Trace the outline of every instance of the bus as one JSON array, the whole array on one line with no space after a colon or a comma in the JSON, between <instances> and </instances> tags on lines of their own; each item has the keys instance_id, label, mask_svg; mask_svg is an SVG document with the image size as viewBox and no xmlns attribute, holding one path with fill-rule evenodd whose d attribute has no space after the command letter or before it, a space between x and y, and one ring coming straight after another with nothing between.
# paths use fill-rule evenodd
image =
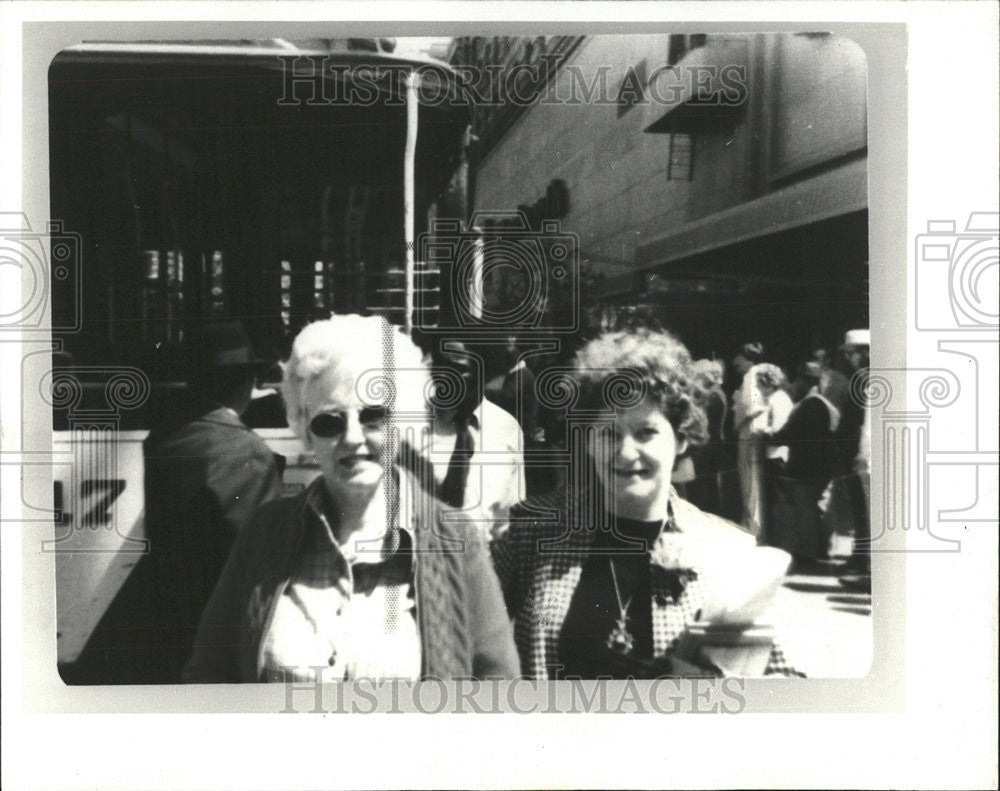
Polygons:
<instances>
[{"instance_id":1,"label":"bus","mask_svg":"<svg viewBox=\"0 0 1000 791\"><path fill-rule=\"evenodd\" d=\"M420 260L417 243L442 219L469 217L467 152L473 108L463 84L445 63L421 56L397 54L392 39L88 42L62 51L51 64L49 73L50 209L60 236L51 246L52 356L37 363L49 367L54 446L55 535L45 550L56 553L58 663L72 664L142 553L148 550L143 524L143 441L152 427L185 403L184 342L200 323L218 318L242 321L259 355L275 361L286 356L296 332L310 320L337 312L379 313L406 329L435 327L452 315L447 264ZM286 462L285 486L292 491L315 477L319 470L284 423L275 389L280 373L276 366L260 385L249 423Z\"/></svg>"}]
</instances>

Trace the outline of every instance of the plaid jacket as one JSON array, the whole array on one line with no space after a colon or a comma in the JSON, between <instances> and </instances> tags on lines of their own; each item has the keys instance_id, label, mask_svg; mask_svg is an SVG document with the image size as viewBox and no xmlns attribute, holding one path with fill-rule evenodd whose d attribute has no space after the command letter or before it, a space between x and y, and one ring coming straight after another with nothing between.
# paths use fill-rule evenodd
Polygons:
<instances>
[{"instance_id":1,"label":"plaid jacket","mask_svg":"<svg viewBox=\"0 0 1000 791\"><path fill-rule=\"evenodd\" d=\"M581 519L573 517L583 505L572 500L564 487L552 493L523 502L512 511L510 530L491 545L493 560L509 612L515 624L515 637L524 676L547 680L559 665L557 653L560 634L585 562L592 548L597 531L580 526ZM689 623L696 621L719 579L706 560L714 553L753 548L754 538L732 523L702 511L672 493L665 527L650 550L650 562L682 573L651 575L653 642L654 657L668 656ZM802 675L786 664L781 649L775 645L765 674ZM670 580L682 580L680 586L670 584Z\"/></svg>"}]
</instances>

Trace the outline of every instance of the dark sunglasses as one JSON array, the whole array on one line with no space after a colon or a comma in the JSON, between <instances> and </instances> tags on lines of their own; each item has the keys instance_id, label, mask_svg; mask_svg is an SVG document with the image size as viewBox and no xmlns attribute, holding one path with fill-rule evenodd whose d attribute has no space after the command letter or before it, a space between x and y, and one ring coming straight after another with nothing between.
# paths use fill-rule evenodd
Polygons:
<instances>
[{"instance_id":1,"label":"dark sunglasses","mask_svg":"<svg viewBox=\"0 0 1000 791\"><path fill-rule=\"evenodd\" d=\"M343 412L324 412L314 416L309 425L310 432L317 437L328 439L342 435L346 431L347 419ZM359 409L359 420L364 427L372 429L382 428L388 414L386 408L382 406L372 406Z\"/></svg>"}]
</instances>

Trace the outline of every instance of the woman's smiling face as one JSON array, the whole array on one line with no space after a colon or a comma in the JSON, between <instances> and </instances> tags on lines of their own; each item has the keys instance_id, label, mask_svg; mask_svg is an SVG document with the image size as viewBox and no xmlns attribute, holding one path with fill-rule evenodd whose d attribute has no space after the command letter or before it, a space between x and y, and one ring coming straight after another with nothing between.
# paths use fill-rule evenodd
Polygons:
<instances>
[{"instance_id":1,"label":"woman's smiling face","mask_svg":"<svg viewBox=\"0 0 1000 791\"><path fill-rule=\"evenodd\" d=\"M687 447L684 441L678 442L670 423L654 401L648 398L636 406L617 411L613 426L604 426L591 435L589 451L595 462L598 477L605 490L611 511L620 517L643 520L652 520L665 517L675 459Z\"/></svg>"},{"instance_id":2,"label":"woman's smiling face","mask_svg":"<svg viewBox=\"0 0 1000 791\"><path fill-rule=\"evenodd\" d=\"M356 494L376 487L383 476L383 451L386 429L382 405L362 403L357 394L354 380L344 382L331 370L306 383L304 391L311 447L328 485L333 493Z\"/></svg>"}]
</instances>

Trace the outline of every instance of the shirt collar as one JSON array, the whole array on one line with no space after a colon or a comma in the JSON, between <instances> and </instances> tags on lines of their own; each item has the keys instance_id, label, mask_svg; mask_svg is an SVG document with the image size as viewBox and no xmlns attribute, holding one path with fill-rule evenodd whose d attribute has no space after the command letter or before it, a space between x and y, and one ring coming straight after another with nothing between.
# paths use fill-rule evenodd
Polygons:
<instances>
[{"instance_id":1,"label":"shirt collar","mask_svg":"<svg viewBox=\"0 0 1000 791\"><path fill-rule=\"evenodd\" d=\"M666 514L662 521L662 525L655 535L646 536L646 540L651 542L650 546L654 546L665 534L680 534L684 532L683 528L679 523L676 516L677 510L675 504L679 496L672 487L667 504ZM597 544L601 544L600 537L605 534L599 531L593 537ZM612 541L616 538L614 536L606 535L604 537ZM615 518L613 514L608 517L613 522ZM630 537L629 540L635 540L635 537Z\"/></svg>"},{"instance_id":2,"label":"shirt collar","mask_svg":"<svg viewBox=\"0 0 1000 791\"><path fill-rule=\"evenodd\" d=\"M200 416L199 420L223 424L243 428L247 428L236 411L228 407L220 406Z\"/></svg>"},{"instance_id":3,"label":"shirt collar","mask_svg":"<svg viewBox=\"0 0 1000 791\"><path fill-rule=\"evenodd\" d=\"M306 489L304 506L306 527L307 531L316 531L343 554L343 548L336 540L328 514L332 512L332 500L321 474ZM382 559L386 559L401 550L414 546L413 528L408 521L397 514L385 533L382 549ZM393 474L397 476L398 486L398 472L393 469Z\"/></svg>"},{"instance_id":4,"label":"shirt collar","mask_svg":"<svg viewBox=\"0 0 1000 791\"><path fill-rule=\"evenodd\" d=\"M482 402L467 416L466 421L467 426L476 430L480 429L482 422L481 416L482 406Z\"/></svg>"},{"instance_id":5,"label":"shirt collar","mask_svg":"<svg viewBox=\"0 0 1000 791\"><path fill-rule=\"evenodd\" d=\"M482 424L482 414L483 404L482 401L466 416L466 426L479 431ZM455 425L457 420L457 414L453 409L449 411L435 415L435 421L440 421L447 425Z\"/></svg>"}]
</instances>

